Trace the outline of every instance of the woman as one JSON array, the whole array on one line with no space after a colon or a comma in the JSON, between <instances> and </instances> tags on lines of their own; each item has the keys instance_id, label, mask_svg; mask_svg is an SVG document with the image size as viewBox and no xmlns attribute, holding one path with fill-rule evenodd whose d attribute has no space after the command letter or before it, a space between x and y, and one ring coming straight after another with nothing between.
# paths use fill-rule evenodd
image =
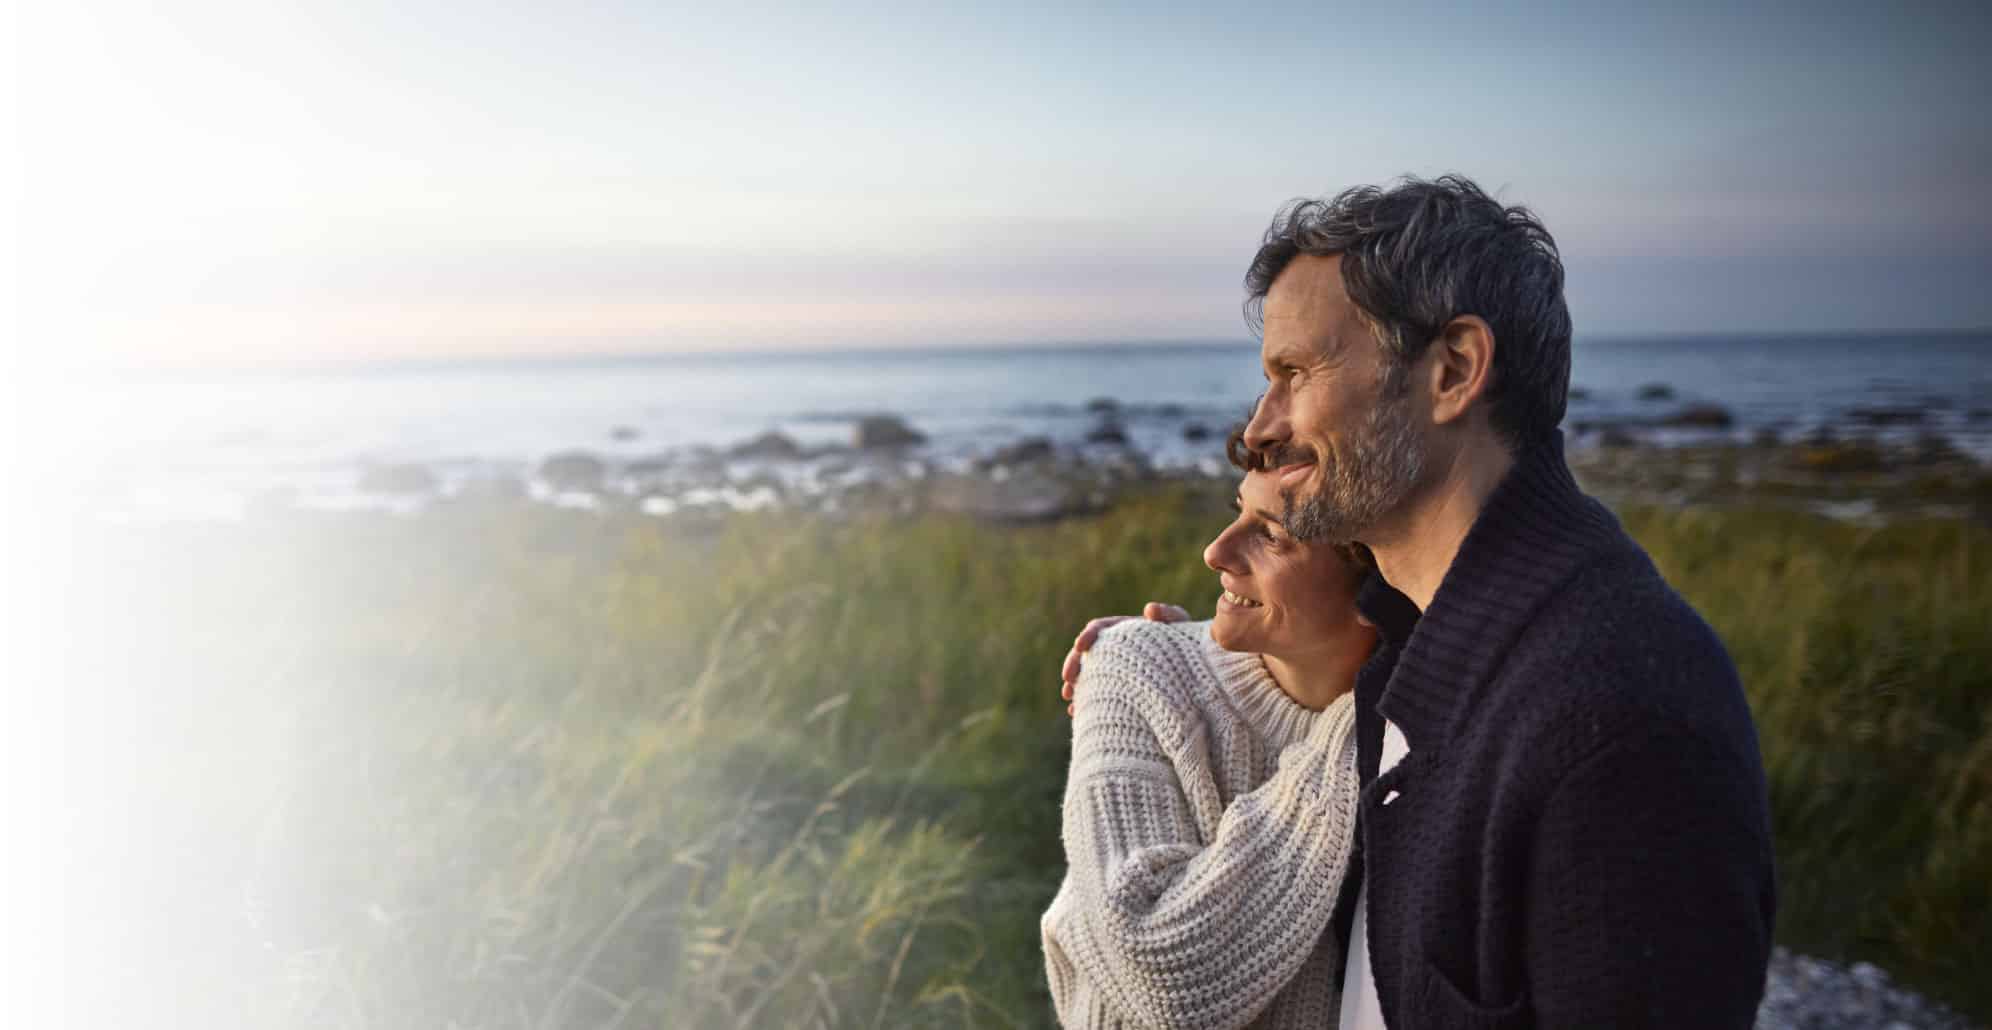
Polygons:
<instances>
[{"instance_id":1,"label":"woman","mask_svg":"<svg viewBox=\"0 0 1992 1030\"><path fill-rule=\"evenodd\" d=\"M1203 554L1223 586L1213 620L1203 623L1123 622L1105 632L1085 657L1077 689L1071 767L1062 811L1068 874L1041 923L1049 984L1062 1026L1323 1027L1337 1022L1341 949L1327 929L1352 850L1357 787L1352 684L1375 642L1374 630L1358 619L1353 598L1367 570L1348 548L1295 542L1280 525L1281 499L1271 474L1249 469L1238 490L1238 515Z\"/></svg>"}]
</instances>

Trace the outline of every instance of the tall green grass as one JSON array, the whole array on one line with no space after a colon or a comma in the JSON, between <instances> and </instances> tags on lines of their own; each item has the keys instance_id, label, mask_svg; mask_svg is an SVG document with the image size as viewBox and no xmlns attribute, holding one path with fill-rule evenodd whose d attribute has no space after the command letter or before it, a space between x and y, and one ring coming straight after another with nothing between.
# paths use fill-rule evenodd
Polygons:
<instances>
[{"instance_id":1,"label":"tall green grass","mask_svg":"<svg viewBox=\"0 0 1992 1030\"><path fill-rule=\"evenodd\" d=\"M641 518L531 509L146 532L104 552L135 586L100 631L118 642L115 667L166 684L137 701L171 753L211 756L153 784L160 868L199 865L193 889L177 877L173 917L206 918L221 943L180 963L190 993L206 992L264 1025L526 1027L1045 1025L1048 1015L1036 922L1063 870L1056 825L1069 731L1057 693L1056 664L1085 618L1167 598L1206 609L1215 587L1197 555L1225 516L1215 494L1186 489L1129 499L1102 517L1002 529L939 516L843 523L764 513L704 532ZM1868 958L1983 1015L1992 1005L1968 960L1988 952L1992 659L1992 533L1955 523L1863 531L1787 515L1645 511L1627 523L1733 648L1758 714L1772 785L1784 886L1780 937L1807 952Z\"/></svg>"}]
</instances>

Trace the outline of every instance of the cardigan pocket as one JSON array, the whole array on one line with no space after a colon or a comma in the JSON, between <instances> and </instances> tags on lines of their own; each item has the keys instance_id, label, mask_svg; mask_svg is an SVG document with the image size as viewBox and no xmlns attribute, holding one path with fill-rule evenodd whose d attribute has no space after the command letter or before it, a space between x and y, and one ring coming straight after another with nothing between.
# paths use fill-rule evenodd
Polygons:
<instances>
[{"instance_id":1,"label":"cardigan pocket","mask_svg":"<svg viewBox=\"0 0 1992 1030\"><path fill-rule=\"evenodd\" d=\"M1460 991L1428 958L1417 963L1418 981L1413 1009L1407 1022L1410 1026L1460 1028L1464 1030L1516 1030L1534 1025L1525 990L1510 1002L1497 1006L1486 1005Z\"/></svg>"}]
</instances>

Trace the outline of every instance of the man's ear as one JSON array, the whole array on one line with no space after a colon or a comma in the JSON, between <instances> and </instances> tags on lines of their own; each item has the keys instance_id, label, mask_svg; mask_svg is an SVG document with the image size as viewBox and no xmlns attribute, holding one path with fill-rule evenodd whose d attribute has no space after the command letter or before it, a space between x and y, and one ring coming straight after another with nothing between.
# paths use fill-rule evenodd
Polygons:
<instances>
[{"instance_id":1,"label":"man's ear","mask_svg":"<svg viewBox=\"0 0 1992 1030\"><path fill-rule=\"evenodd\" d=\"M1432 420L1443 425L1461 418L1482 398L1492 383L1494 354L1496 343L1492 329L1481 317L1464 314L1448 322L1431 345L1433 361L1431 370L1433 397Z\"/></svg>"}]
</instances>

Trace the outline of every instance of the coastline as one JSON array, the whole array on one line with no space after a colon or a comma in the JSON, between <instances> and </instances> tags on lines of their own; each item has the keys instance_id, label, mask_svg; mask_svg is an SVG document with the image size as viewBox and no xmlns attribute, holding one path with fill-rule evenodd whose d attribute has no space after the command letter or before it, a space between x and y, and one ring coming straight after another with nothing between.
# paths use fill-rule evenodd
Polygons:
<instances>
[{"instance_id":1,"label":"coastline","mask_svg":"<svg viewBox=\"0 0 1992 1030\"><path fill-rule=\"evenodd\" d=\"M573 1019L609 1020L616 1010L570 996L577 940L606 942L590 979L643 1015L725 1011L763 999L782 1022L802 1022L824 1000L959 1025L991 1014L1028 1025L1043 1012L1035 923L1060 871L1054 815L1065 766L1065 721L1049 673L1083 619L1164 598L1205 606L1214 587L1196 555L1225 516L1230 476L1158 476L1075 463L1055 450L978 473L974 489L1077 476L1077 509L986 511L947 496L947 474L853 493L837 510L687 508L659 517L626 496L580 510L521 497L430 506L414 513L271 511L240 523L125 527L107 535L79 582L112 584L59 623L110 627L111 641L78 640L126 670L105 710L133 710L135 767L153 770L159 806L117 819L161 858L139 874L183 886L169 912L218 912L215 981L269 1005L338 1006L352 983L364 1011L383 1019L416 1006L479 1022L490 1004L581 1005ZM1881 1014L1943 1025L1897 984L1962 1006L1990 1004L1967 967L1984 928L1957 915L1983 910L1984 829L1971 786L1992 662L1981 628L1992 611L1992 537L1983 518L1925 517L1916 503L1876 508L1855 525L1709 489L1706 503L1614 505L1634 536L1730 646L1758 716L1778 827L1784 981L1767 995L1765 1027L1876 1025ZM916 940L900 978L889 977L899 940Z\"/></svg>"},{"instance_id":2,"label":"coastline","mask_svg":"<svg viewBox=\"0 0 1992 1030\"><path fill-rule=\"evenodd\" d=\"M1099 513L1130 494L1181 485L1228 491L1236 471L1213 454L1191 462L1159 463L1121 437L1061 444L1039 436L964 457L941 459L916 444L806 448L770 432L725 449L693 448L670 456L623 460L584 451L564 452L511 472L450 477L423 466L378 466L366 472L358 490L336 503L314 503L291 490L266 490L231 514L239 519L372 510L407 516L426 511L493 510L516 505L641 514L683 523L712 525L738 512L781 511L840 518L877 514L962 514L994 523L1031 523ZM1624 429L1568 433L1570 466L1586 490L1615 506L1777 508L1871 526L1906 518L1953 518L1992 523L1992 464L1980 462L1936 435L1897 439L1820 433L1792 441L1770 438L1743 441L1713 436L1655 439ZM112 521L145 523L146 517L111 515Z\"/></svg>"}]
</instances>

